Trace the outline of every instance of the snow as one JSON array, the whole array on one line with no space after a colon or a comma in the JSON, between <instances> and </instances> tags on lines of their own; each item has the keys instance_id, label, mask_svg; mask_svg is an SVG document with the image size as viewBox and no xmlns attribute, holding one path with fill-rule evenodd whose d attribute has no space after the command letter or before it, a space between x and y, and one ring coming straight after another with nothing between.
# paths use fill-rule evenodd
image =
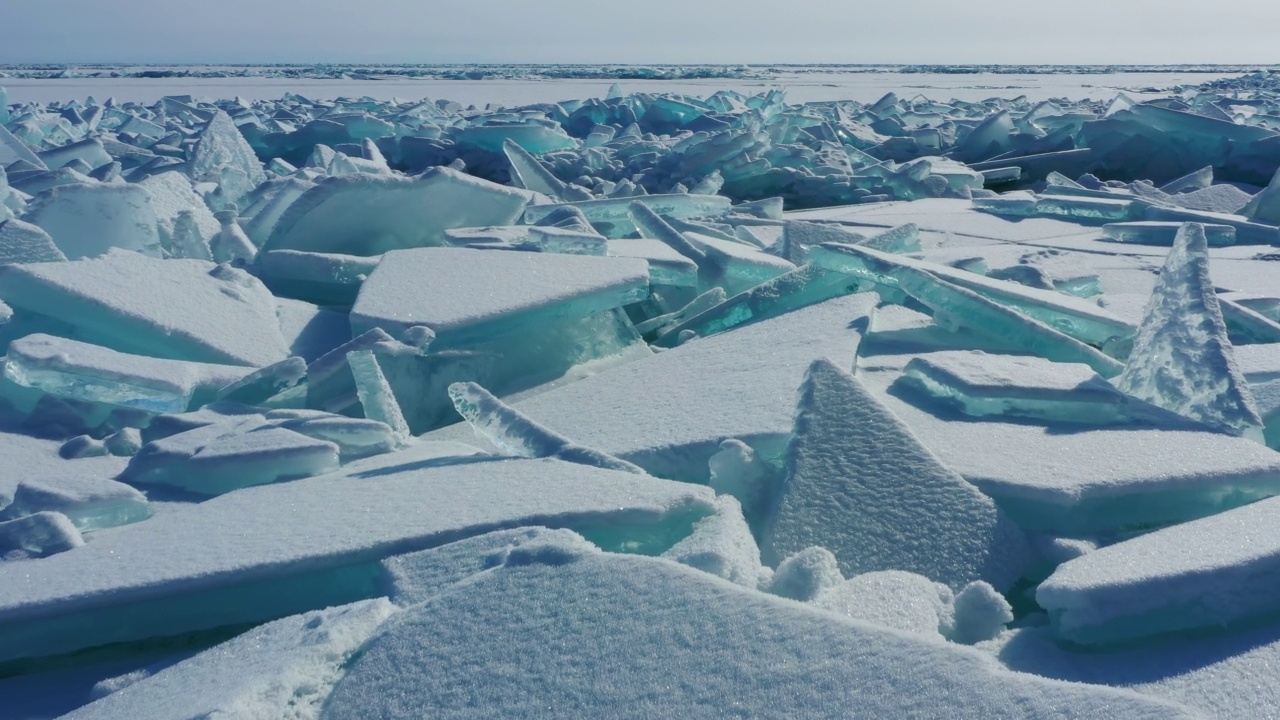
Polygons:
<instances>
[{"instance_id":1,"label":"snow","mask_svg":"<svg viewBox=\"0 0 1280 720\"><path fill-rule=\"evenodd\" d=\"M1007 672L981 653L858 622L744 589L666 561L601 553L573 544L550 541L511 549L501 567L477 574L398 614L372 639L330 696L321 716L327 720L362 717L419 717L426 707L437 717L536 717L553 707L556 714L604 718L637 716L758 717L1067 717L1162 718L1186 716L1175 707L1109 689L1058 683ZM636 648L677 648L679 652L635 652Z\"/></svg>"}]
</instances>

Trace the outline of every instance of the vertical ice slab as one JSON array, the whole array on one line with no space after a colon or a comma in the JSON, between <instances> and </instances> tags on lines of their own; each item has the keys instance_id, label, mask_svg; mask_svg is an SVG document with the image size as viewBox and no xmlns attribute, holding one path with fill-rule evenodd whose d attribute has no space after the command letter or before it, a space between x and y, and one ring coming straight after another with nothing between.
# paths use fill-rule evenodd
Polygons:
<instances>
[{"instance_id":1,"label":"vertical ice slab","mask_svg":"<svg viewBox=\"0 0 1280 720\"><path fill-rule=\"evenodd\" d=\"M1209 273L1205 233L1201 225L1189 222L1180 230L1145 311L1144 320L1118 386L1124 392L1226 432L1263 442L1261 419L1245 379L1237 367L1227 329Z\"/></svg>"},{"instance_id":2,"label":"vertical ice slab","mask_svg":"<svg viewBox=\"0 0 1280 720\"><path fill-rule=\"evenodd\" d=\"M766 563L773 564L788 555L815 544L834 552L845 575L882 570L907 570L959 589L973 580L984 580L1003 590L1012 586L1027 568L1034 554L1024 534L985 495L939 461L904 425L850 374L826 359L812 363L801 390L795 427L786 457L786 478L762 545Z\"/></svg>"}]
</instances>

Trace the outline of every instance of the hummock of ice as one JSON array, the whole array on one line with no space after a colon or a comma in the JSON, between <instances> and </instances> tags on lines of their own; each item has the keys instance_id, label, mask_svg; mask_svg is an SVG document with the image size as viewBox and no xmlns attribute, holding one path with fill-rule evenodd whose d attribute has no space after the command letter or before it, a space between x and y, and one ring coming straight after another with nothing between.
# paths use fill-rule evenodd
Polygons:
<instances>
[{"instance_id":1,"label":"hummock of ice","mask_svg":"<svg viewBox=\"0 0 1280 720\"><path fill-rule=\"evenodd\" d=\"M1280 80L1268 73L1171 90L1155 99L942 101L904 92L865 102L789 103L783 91L678 95L614 86L606 96L517 107L360 98L94 100L0 105L0 706L5 717L632 717L1272 717L1280 701L1267 683L1276 661L1280 559L1280 301L1272 246L1280 244ZM241 69L269 77L430 78L771 78L778 69L324 67ZM98 69L4 68L0 74L78 76ZM180 73L224 77L228 69L190 67Z\"/></svg>"}]
</instances>

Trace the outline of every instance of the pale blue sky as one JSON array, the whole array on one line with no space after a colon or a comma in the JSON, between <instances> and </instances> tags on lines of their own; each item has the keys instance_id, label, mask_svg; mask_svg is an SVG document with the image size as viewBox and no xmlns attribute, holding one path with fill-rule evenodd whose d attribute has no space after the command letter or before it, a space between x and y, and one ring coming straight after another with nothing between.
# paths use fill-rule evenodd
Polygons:
<instances>
[{"instance_id":1,"label":"pale blue sky","mask_svg":"<svg viewBox=\"0 0 1280 720\"><path fill-rule=\"evenodd\" d=\"M1080 0L1011 2L944 0L719 0L715 2L692 0L476 0L439 3L421 0L0 0L0 62L185 62L189 63L326 62L837 63L1280 63L1275 31L1280 25L1280 3L1273 0Z\"/></svg>"}]
</instances>

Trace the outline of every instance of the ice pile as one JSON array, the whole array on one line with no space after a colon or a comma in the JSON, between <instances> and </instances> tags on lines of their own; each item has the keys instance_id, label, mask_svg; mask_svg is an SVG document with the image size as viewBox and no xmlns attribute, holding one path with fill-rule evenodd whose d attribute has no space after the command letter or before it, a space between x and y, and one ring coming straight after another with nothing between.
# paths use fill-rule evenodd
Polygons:
<instances>
[{"instance_id":1,"label":"ice pile","mask_svg":"<svg viewBox=\"0 0 1280 720\"><path fill-rule=\"evenodd\" d=\"M1249 100L1208 88L1153 103L936 102L887 96L879 102L788 105L780 92L693 97L635 94L518 108L465 109L449 102L316 101L292 94L273 104L168 97L151 106L96 101L10 106L0 134L0 340L5 348L0 399L0 707L15 717L535 717L801 717L1259 717L1276 713L1275 695L1247 691L1276 659L1280 582L1280 301L1269 243L1280 238L1267 92ZM1200 692L1222 674L1236 692Z\"/></svg>"}]
</instances>

